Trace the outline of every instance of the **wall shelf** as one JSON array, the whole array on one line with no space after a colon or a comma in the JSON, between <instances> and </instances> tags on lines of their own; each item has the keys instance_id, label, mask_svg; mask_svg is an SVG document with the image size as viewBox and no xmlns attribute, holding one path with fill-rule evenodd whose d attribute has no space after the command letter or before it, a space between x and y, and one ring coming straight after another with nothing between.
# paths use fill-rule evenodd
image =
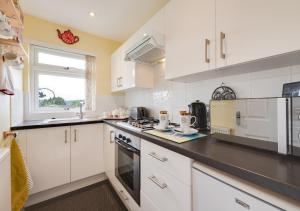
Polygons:
<instances>
[{"instance_id":1,"label":"wall shelf","mask_svg":"<svg viewBox=\"0 0 300 211\"><path fill-rule=\"evenodd\" d=\"M23 56L24 57L28 57L27 53L24 47L20 41L16 39L6 39L0 38L0 46L2 47L1 51L11 51L15 52L19 55Z\"/></svg>"},{"instance_id":2,"label":"wall shelf","mask_svg":"<svg viewBox=\"0 0 300 211\"><path fill-rule=\"evenodd\" d=\"M6 16L10 18L10 22L13 27L19 28L23 29L23 19L21 10L16 7L14 1L15 0L1 0L0 3L0 9Z\"/></svg>"}]
</instances>

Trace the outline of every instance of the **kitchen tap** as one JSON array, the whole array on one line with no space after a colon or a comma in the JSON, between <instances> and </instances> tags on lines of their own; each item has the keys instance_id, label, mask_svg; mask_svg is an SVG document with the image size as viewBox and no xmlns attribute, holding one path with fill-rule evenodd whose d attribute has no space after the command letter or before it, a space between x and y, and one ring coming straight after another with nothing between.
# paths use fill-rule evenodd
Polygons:
<instances>
[{"instance_id":1,"label":"kitchen tap","mask_svg":"<svg viewBox=\"0 0 300 211\"><path fill-rule=\"evenodd\" d=\"M84 102L80 102L80 107L79 118L82 119L83 119L83 105L85 105L85 103Z\"/></svg>"}]
</instances>

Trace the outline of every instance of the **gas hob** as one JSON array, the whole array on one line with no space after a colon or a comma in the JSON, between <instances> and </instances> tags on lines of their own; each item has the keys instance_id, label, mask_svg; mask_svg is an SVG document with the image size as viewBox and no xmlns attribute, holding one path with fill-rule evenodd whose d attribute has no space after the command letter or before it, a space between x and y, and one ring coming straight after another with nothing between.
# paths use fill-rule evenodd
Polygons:
<instances>
[{"instance_id":1,"label":"gas hob","mask_svg":"<svg viewBox=\"0 0 300 211\"><path fill-rule=\"evenodd\" d=\"M154 128L154 126L158 124L158 120L150 119L144 119L142 120L129 120L125 122L124 121L120 122L117 122L117 124L123 127L134 131L141 132L145 130L149 130Z\"/></svg>"}]
</instances>

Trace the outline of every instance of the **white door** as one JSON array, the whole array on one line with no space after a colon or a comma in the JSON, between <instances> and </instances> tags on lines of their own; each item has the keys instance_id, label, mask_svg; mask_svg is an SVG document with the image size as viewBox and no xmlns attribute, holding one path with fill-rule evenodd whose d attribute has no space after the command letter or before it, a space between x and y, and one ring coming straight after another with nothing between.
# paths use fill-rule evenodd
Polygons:
<instances>
[{"instance_id":1,"label":"white door","mask_svg":"<svg viewBox=\"0 0 300 211\"><path fill-rule=\"evenodd\" d=\"M115 141L114 143L115 130L114 128L110 126L105 124L104 127L104 162L105 172L110 181L113 183L113 181L115 177Z\"/></svg>"},{"instance_id":2,"label":"white door","mask_svg":"<svg viewBox=\"0 0 300 211\"><path fill-rule=\"evenodd\" d=\"M263 0L246 0L242 1L238 0L216 0L216 31L217 67L221 67L250 61L294 51L300 49L300 44L299 40L300 34L300 15L299 11L300 5L300 0ZM225 37L221 38L221 33L225 33ZM225 53L223 59L221 53Z\"/></svg>"},{"instance_id":3,"label":"white door","mask_svg":"<svg viewBox=\"0 0 300 211\"><path fill-rule=\"evenodd\" d=\"M0 170L1 174L0 179L0 210L3 211L10 211L11 209L11 167L10 150L7 148L1 148L0 151Z\"/></svg>"},{"instance_id":4,"label":"white door","mask_svg":"<svg viewBox=\"0 0 300 211\"><path fill-rule=\"evenodd\" d=\"M238 100L236 101L235 126L235 135L240 136L268 141L277 142L278 140L278 135L277 131L278 131L277 125L278 119L278 115L277 111L278 103L276 97L271 99L258 99Z\"/></svg>"},{"instance_id":5,"label":"white door","mask_svg":"<svg viewBox=\"0 0 300 211\"><path fill-rule=\"evenodd\" d=\"M281 210L272 205L265 202L246 193L224 183L204 173L197 170L193 170L193 210L196 211L243 211L247 210L256 211L277 211Z\"/></svg>"},{"instance_id":6,"label":"white door","mask_svg":"<svg viewBox=\"0 0 300 211\"><path fill-rule=\"evenodd\" d=\"M191 74L209 70L215 68L215 1L207 0L189 0L185 1L179 0L171 0L166 7L165 23L166 43L166 79L170 79Z\"/></svg>"},{"instance_id":7,"label":"white door","mask_svg":"<svg viewBox=\"0 0 300 211\"><path fill-rule=\"evenodd\" d=\"M118 50L117 50L112 54L111 59L111 89L112 91L116 91L118 88L118 79L119 75L118 77L119 59L118 61L119 57Z\"/></svg>"},{"instance_id":8,"label":"white door","mask_svg":"<svg viewBox=\"0 0 300 211\"><path fill-rule=\"evenodd\" d=\"M125 89L126 83L126 76L127 78L126 71L126 63L124 59L125 57L125 52L123 48L124 47L121 47L115 51L112 55L111 60L111 75L112 91L119 91Z\"/></svg>"},{"instance_id":9,"label":"white door","mask_svg":"<svg viewBox=\"0 0 300 211\"><path fill-rule=\"evenodd\" d=\"M35 193L65 184L70 182L70 127L58 127L39 129L27 130L27 159L30 170L33 178L34 186L31 193Z\"/></svg>"},{"instance_id":10,"label":"white door","mask_svg":"<svg viewBox=\"0 0 300 211\"><path fill-rule=\"evenodd\" d=\"M71 126L71 182L78 180L104 172L103 157L103 124L88 124L86 125Z\"/></svg>"}]
</instances>

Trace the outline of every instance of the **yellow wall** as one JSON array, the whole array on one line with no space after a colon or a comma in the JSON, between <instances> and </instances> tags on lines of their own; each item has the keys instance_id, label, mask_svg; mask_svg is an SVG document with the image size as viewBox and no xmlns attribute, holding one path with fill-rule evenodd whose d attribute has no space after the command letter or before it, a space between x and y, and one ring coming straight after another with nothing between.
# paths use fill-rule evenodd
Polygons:
<instances>
[{"instance_id":1,"label":"yellow wall","mask_svg":"<svg viewBox=\"0 0 300 211\"><path fill-rule=\"evenodd\" d=\"M61 25L54 23L35 17L29 15L25 15L24 33L23 34L25 40L31 41L37 41L57 46L57 45L65 47L77 49L90 53L96 57L96 65L97 69L96 74L96 95L106 95L110 94L110 57L112 53L121 43L84 32L77 30L67 26ZM70 28L75 35L79 36L80 40L79 42L73 45L68 45L63 43L57 36L56 29L60 29L62 32ZM29 66L26 64L24 72L24 90L29 92ZM28 49L28 45L25 45L26 49Z\"/></svg>"}]
</instances>

